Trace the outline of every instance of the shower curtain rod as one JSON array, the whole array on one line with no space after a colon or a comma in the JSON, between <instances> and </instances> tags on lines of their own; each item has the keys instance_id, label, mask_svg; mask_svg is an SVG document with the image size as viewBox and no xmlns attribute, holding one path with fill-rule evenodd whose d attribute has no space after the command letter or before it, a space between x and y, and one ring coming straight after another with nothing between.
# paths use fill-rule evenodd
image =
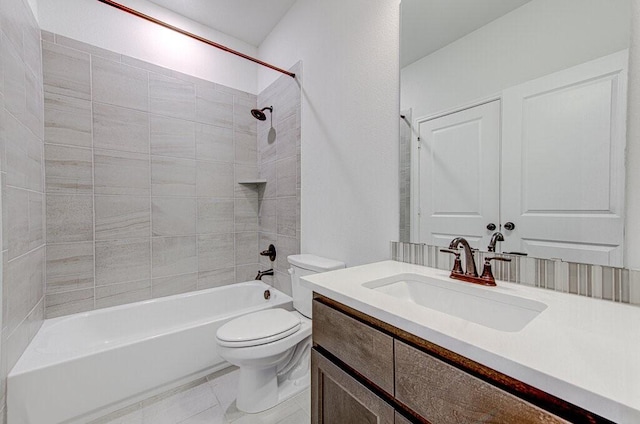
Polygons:
<instances>
[{"instance_id":1,"label":"shower curtain rod","mask_svg":"<svg viewBox=\"0 0 640 424\"><path fill-rule=\"evenodd\" d=\"M159 25L177 32L181 34L202 42L211 46L222 50L271 69L289 76L295 79L295 73L293 73L252 57L245 54L204 38L192 33L145 14L121 4L111 0L97 0L99 1L113 7Z\"/></svg>"}]
</instances>

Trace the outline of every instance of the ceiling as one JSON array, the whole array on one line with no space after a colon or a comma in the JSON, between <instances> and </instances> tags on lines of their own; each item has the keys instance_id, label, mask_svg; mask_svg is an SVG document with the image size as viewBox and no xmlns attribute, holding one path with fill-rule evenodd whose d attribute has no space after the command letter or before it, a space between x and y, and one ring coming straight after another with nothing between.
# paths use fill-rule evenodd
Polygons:
<instances>
[{"instance_id":1,"label":"ceiling","mask_svg":"<svg viewBox=\"0 0 640 424\"><path fill-rule=\"evenodd\" d=\"M523 5L532 0L401 0L401 31L400 68L404 67ZM151 2L216 30L258 47L297 0L148 0Z\"/></svg>"},{"instance_id":2,"label":"ceiling","mask_svg":"<svg viewBox=\"0 0 640 424\"><path fill-rule=\"evenodd\" d=\"M519 7L529 2L531 0L401 0L401 35L400 68L404 67L423 57L428 55Z\"/></svg>"},{"instance_id":3,"label":"ceiling","mask_svg":"<svg viewBox=\"0 0 640 424\"><path fill-rule=\"evenodd\" d=\"M151 2L188 18L199 23L236 38L256 47L260 45L293 4L297 0L148 0Z\"/></svg>"}]
</instances>

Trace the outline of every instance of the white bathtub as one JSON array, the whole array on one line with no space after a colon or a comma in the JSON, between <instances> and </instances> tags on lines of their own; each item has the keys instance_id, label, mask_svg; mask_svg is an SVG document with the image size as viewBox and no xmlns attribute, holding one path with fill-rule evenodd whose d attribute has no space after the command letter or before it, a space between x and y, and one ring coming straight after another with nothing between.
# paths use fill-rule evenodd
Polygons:
<instances>
[{"instance_id":1,"label":"white bathtub","mask_svg":"<svg viewBox=\"0 0 640 424\"><path fill-rule=\"evenodd\" d=\"M249 312L276 307L292 309L292 298L259 281L236 284L46 320L37 334L8 376L8 424L85 423L100 416L228 366L216 352L215 334L218 328L232 318ZM264 292L268 288L272 296L265 301Z\"/></svg>"}]
</instances>

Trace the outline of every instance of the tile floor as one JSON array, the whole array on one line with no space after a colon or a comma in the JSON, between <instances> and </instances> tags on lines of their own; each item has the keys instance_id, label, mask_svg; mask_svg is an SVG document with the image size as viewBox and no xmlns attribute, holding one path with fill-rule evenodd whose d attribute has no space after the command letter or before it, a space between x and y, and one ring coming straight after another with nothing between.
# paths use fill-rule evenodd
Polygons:
<instances>
[{"instance_id":1,"label":"tile floor","mask_svg":"<svg viewBox=\"0 0 640 424\"><path fill-rule=\"evenodd\" d=\"M94 421L101 424L258 424L310 424L310 390L307 389L298 395L267 411L257 414L246 414L238 410L235 406L235 401L238 377L238 369L230 368L203 379L200 383L185 390L158 396L130 408L130 412L123 411L119 413L110 415L111 419Z\"/></svg>"}]
</instances>

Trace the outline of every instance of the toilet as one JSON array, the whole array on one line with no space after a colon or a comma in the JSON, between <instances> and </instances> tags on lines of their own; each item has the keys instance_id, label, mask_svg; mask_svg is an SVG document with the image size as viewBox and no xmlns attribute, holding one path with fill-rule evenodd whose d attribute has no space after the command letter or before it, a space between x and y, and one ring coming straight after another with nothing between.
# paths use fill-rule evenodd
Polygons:
<instances>
[{"instance_id":1,"label":"toilet","mask_svg":"<svg viewBox=\"0 0 640 424\"><path fill-rule=\"evenodd\" d=\"M236 406L239 410L249 413L257 413L273 407L307 388L310 383L310 367L312 291L300 285L300 277L323 272L344 268L345 263L309 254L287 256L290 267L294 312L279 308L268 309L245 315L230 321L219 328L216 334L216 340L220 356L227 361L239 367L239 379Z\"/></svg>"}]
</instances>

